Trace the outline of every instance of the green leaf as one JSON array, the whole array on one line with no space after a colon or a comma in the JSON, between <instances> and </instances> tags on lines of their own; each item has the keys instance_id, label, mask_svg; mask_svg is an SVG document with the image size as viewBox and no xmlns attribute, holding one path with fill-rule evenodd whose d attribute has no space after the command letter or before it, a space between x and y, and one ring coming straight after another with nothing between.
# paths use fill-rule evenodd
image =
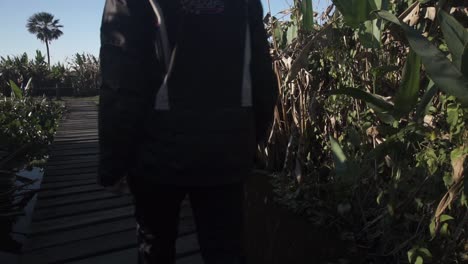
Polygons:
<instances>
[{"instance_id":1,"label":"green leaf","mask_svg":"<svg viewBox=\"0 0 468 264\"><path fill-rule=\"evenodd\" d=\"M418 251L421 255L427 258L432 258L432 254L430 252L427 248L419 248Z\"/></svg>"},{"instance_id":2,"label":"green leaf","mask_svg":"<svg viewBox=\"0 0 468 264\"><path fill-rule=\"evenodd\" d=\"M415 254L417 249L415 248L413 248L407 252L408 259L409 263L413 263L413 259L415 259Z\"/></svg>"},{"instance_id":3,"label":"green leaf","mask_svg":"<svg viewBox=\"0 0 468 264\"><path fill-rule=\"evenodd\" d=\"M313 30L314 20L313 16L314 16L313 8L312 4L312 0L303 0L302 2L302 6L301 11L303 16L302 20L303 24L303 27L306 32L309 32Z\"/></svg>"},{"instance_id":4,"label":"green leaf","mask_svg":"<svg viewBox=\"0 0 468 264\"><path fill-rule=\"evenodd\" d=\"M461 62L465 47L468 42L468 32L455 18L444 11L440 9L438 16L443 34L448 47L452 54L452 59L454 63L460 70L461 68Z\"/></svg>"},{"instance_id":5,"label":"green leaf","mask_svg":"<svg viewBox=\"0 0 468 264\"><path fill-rule=\"evenodd\" d=\"M447 105L447 122L453 130L453 128L455 128L458 122L459 118L458 104L451 103Z\"/></svg>"},{"instance_id":6,"label":"green leaf","mask_svg":"<svg viewBox=\"0 0 468 264\"><path fill-rule=\"evenodd\" d=\"M10 79L9 83L12 90L14 96L18 99L22 99L23 97L21 89L11 80Z\"/></svg>"},{"instance_id":7,"label":"green leaf","mask_svg":"<svg viewBox=\"0 0 468 264\"><path fill-rule=\"evenodd\" d=\"M399 90L398 91L395 98L395 116L401 117L407 115L414 107L417 102L420 85L420 80L421 58L412 50L410 50L403 71L403 75Z\"/></svg>"},{"instance_id":8,"label":"green leaf","mask_svg":"<svg viewBox=\"0 0 468 264\"><path fill-rule=\"evenodd\" d=\"M420 57L428 75L441 90L450 95L457 97L457 99L465 105L468 105L468 79L464 77L460 70L449 60L448 60L444 54L433 45L423 36L416 30L410 27L406 24L402 22L392 14L386 11L379 11L375 13L382 18L398 25L403 29L407 37L411 47Z\"/></svg>"},{"instance_id":9,"label":"green leaf","mask_svg":"<svg viewBox=\"0 0 468 264\"><path fill-rule=\"evenodd\" d=\"M461 71L465 78L468 78L468 44L466 44L464 48L464 50L461 61Z\"/></svg>"},{"instance_id":10,"label":"green leaf","mask_svg":"<svg viewBox=\"0 0 468 264\"><path fill-rule=\"evenodd\" d=\"M417 256L415 262L414 260L414 264L423 264L424 262L423 258L421 256Z\"/></svg>"},{"instance_id":11,"label":"green leaf","mask_svg":"<svg viewBox=\"0 0 468 264\"><path fill-rule=\"evenodd\" d=\"M347 95L352 97L356 99L362 100L367 103L376 106L386 112L392 112L394 108L392 104L391 104L379 97L375 95L356 88L340 88L342 89L335 90L331 92L331 95Z\"/></svg>"},{"instance_id":12,"label":"green leaf","mask_svg":"<svg viewBox=\"0 0 468 264\"><path fill-rule=\"evenodd\" d=\"M431 237L434 238L436 234L435 233L435 219L432 219L432 220L429 226L429 229Z\"/></svg>"},{"instance_id":13,"label":"green leaf","mask_svg":"<svg viewBox=\"0 0 468 264\"><path fill-rule=\"evenodd\" d=\"M351 27L356 28L363 22L370 19L370 13L372 10L368 0L333 0L333 2L337 8L343 16L346 24Z\"/></svg>"},{"instance_id":14,"label":"green leaf","mask_svg":"<svg viewBox=\"0 0 468 264\"><path fill-rule=\"evenodd\" d=\"M337 173L343 173L347 171L347 158L343 150L337 141L332 137L330 137L331 148L334 158L335 162L335 166Z\"/></svg>"},{"instance_id":15,"label":"green leaf","mask_svg":"<svg viewBox=\"0 0 468 264\"><path fill-rule=\"evenodd\" d=\"M415 119L419 119L424 117L428 111L428 110L430 103L434 97L437 93L438 89L432 80L430 80L427 89L418 105L416 110L416 114Z\"/></svg>"},{"instance_id":16,"label":"green leaf","mask_svg":"<svg viewBox=\"0 0 468 264\"><path fill-rule=\"evenodd\" d=\"M440 222L442 223L447 221L454 220L454 218L449 215L444 214L440 216Z\"/></svg>"},{"instance_id":17,"label":"green leaf","mask_svg":"<svg viewBox=\"0 0 468 264\"><path fill-rule=\"evenodd\" d=\"M362 45L366 48L380 48L381 44L381 30L379 26L378 25L378 20L374 19L376 20L368 20L364 22L365 23L360 26L359 33L359 38Z\"/></svg>"},{"instance_id":18,"label":"green leaf","mask_svg":"<svg viewBox=\"0 0 468 264\"><path fill-rule=\"evenodd\" d=\"M442 224L442 225L440 229L440 234L443 236L447 236L449 235L449 231L448 228L450 226L446 223Z\"/></svg>"},{"instance_id":19,"label":"green leaf","mask_svg":"<svg viewBox=\"0 0 468 264\"><path fill-rule=\"evenodd\" d=\"M298 34L298 30L296 25L294 24L292 24L288 27L287 32L287 43L288 45L291 44L294 39L297 38Z\"/></svg>"},{"instance_id":20,"label":"green leaf","mask_svg":"<svg viewBox=\"0 0 468 264\"><path fill-rule=\"evenodd\" d=\"M386 9L386 7L388 4L388 0L368 0L371 10L377 10Z\"/></svg>"}]
</instances>

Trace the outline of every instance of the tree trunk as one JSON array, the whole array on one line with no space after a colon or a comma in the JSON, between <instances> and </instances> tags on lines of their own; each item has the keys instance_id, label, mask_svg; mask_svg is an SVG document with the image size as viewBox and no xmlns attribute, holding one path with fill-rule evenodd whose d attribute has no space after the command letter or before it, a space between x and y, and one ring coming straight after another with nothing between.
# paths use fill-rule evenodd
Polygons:
<instances>
[{"instance_id":1,"label":"tree trunk","mask_svg":"<svg viewBox=\"0 0 468 264\"><path fill-rule=\"evenodd\" d=\"M50 69L50 59L49 46L48 39L45 40L47 51L48 65L49 71Z\"/></svg>"}]
</instances>

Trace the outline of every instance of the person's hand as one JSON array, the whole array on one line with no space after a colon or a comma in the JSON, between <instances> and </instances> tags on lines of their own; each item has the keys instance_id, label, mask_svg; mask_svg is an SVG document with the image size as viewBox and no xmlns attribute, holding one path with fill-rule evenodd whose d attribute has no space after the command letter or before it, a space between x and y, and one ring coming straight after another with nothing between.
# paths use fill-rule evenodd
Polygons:
<instances>
[{"instance_id":1,"label":"person's hand","mask_svg":"<svg viewBox=\"0 0 468 264\"><path fill-rule=\"evenodd\" d=\"M115 185L105 187L105 189L113 193L118 195L129 194L130 192L127 181L127 177L123 177L118 181L114 184Z\"/></svg>"}]
</instances>

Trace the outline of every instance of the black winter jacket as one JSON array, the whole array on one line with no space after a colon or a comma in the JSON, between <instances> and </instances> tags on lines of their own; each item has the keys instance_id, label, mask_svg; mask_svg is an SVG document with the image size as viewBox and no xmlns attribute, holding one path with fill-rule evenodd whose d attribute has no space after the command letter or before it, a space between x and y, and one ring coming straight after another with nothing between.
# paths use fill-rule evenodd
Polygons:
<instances>
[{"instance_id":1,"label":"black winter jacket","mask_svg":"<svg viewBox=\"0 0 468 264\"><path fill-rule=\"evenodd\" d=\"M213 185L239 182L252 169L256 143L265 139L271 121L278 90L275 73L273 73L267 38L262 19L263 13L260 0L154 0L151 6L151 0L106 0L101 31L101 49L100 54L102 78L99 112L100 160L98 180L101 185L109 186L125 176L146 178L152 182L162 184L193 185ZM161 23L158 19L158 15L164 19L168 43L172 56L175 67L168 66L161 38ZM243 66L246 52L245 42L250 42L251 51L248 71L251 87L250 95L246 96L244 90L246 73ZM244 4L246 13L216 16L217 12L228 12L235 7L241 9ZM227 41L224 37L212 38L230 30L232 38ZM247 31L240 31L237 23L246 23ZM223 64L213 65L212 61L219 57L223 59ZM199 8L203 1L216 6ZM203 41L205 37L213 39L208 43ZM159 104L160 98L165 98L165 103ZM164 79L169 70L170 78ZM196 8L187 11L187 6ZM160 9L155 9L154 2ZM224 24L228 20L233 23Z\"/></svg>"}]
</instances>

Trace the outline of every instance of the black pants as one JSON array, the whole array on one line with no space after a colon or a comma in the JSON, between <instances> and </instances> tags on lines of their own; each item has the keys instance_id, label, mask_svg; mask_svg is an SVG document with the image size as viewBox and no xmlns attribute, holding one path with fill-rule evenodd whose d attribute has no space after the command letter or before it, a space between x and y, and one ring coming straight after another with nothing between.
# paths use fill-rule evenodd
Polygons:
<instances>
[{"instance_id":1,"label":"black pants","mask_svg":"<svg viewBox=\"0 0 468 264\"><path fill-rule=\"evenodd\" d=\"M243 184L227 185L208 187L184 187L168 185L159 185L138 183L132 182L130 187L134 196L135 208L135 215L137 222L137 232L139 247L139 263L150 264L175 264L175 244L178 232L179 214L182 201L188 194L193 211L194 218L197 228L197 233L201 251L205 264L235 264L242 263L242 239L243 213Z\"/></svg>"}]
</instances>

